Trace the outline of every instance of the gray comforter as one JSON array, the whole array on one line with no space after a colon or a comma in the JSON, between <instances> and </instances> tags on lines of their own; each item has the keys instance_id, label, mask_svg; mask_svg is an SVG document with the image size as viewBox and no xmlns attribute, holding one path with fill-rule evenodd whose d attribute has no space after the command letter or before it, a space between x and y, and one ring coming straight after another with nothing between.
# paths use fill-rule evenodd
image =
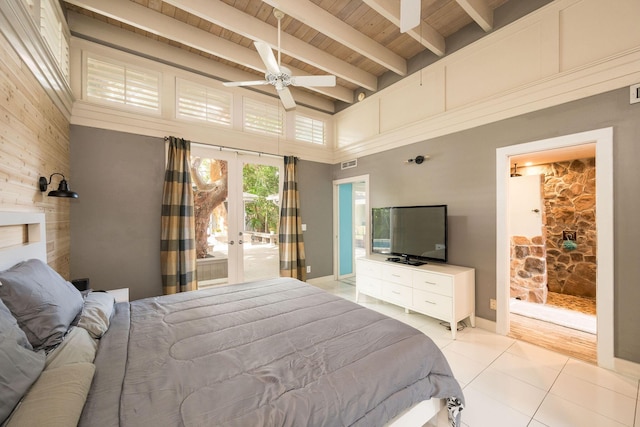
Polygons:
<instances>
[{"instance_id":1,"label":"gray comforter","mask_svg":"<svg viewBox=\"0 0 640 427\"><path fill-rule=\"evenodd\" d=\"M81 426L334 426L382 426L413 404L432 397L462 399L462 393L442 353L432 341L421 332L400 322L296 280L281 278L136 301L129 304L118 304L110 329L102 339L96 359L96 374L81 420Z\"/></svg>"}]
</instances>

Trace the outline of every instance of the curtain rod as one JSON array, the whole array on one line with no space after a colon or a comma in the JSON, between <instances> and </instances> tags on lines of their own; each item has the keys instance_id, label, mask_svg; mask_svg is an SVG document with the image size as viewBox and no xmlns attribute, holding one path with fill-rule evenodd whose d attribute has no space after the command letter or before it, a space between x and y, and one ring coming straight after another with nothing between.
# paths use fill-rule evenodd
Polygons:
<instances>
[{"instance_id":1,"label":"curtain rod","mask_svg":"<svg viewBox=\"0 0 640 427\"><path fill-rule=\"evenodd\" d=\"M230 147L226 146L205 144L196 142L191 142L191 143L201 147L216 149L220 151L229 151L238 153L245 153L254 155L269 157L277 158L281 159L287 156L266 153L252 150L240 149ZM163 141L168 141L170 137L165 136Z\"/></svg>"}]
</instances>

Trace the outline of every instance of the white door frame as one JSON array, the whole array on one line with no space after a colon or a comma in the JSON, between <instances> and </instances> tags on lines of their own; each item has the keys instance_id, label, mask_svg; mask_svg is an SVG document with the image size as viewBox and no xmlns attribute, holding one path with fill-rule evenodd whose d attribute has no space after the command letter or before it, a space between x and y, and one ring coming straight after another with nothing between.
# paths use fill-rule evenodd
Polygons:
<instances>
[{"instance_id":1,"label":"white door frame","mask_svg":"<svg viewBox=\"0 0 640 427\"><path fill-rule=\"evenodd\" d=\"M509 218L508 214L510 161L511 156L591 143L596 144L596 187L597 277L596 301L597 307L597 365L610 369L615 369L614 350L614 299L613 194L613 128L610 127L500 148L496 149L496 181L497 185L496 244L496 289L497 309L496 332L505 335L509 333L509 280L510 274L509 265Z\"/></svg>"},{"instance_id":2,"label":"white door frame","mask_svg":"<svg viewBox=\"0 0 640 427\"><path fill-rule=\"evenodd\" d=\"M278 168L278 194L282 195L284 179L284 165L281 157L268 156L240 151L236 153L236 172L238 175L235 182L237 187L233 190L243 198L243 178L244 166L247 164L253 164L269 166ZM242 245L246 243L246 239L243 235L245 219L245 206L243 200L239 200L237 207L237 216L235 220L238 232L236 239L238 243L236 251L236 271L234 275L236 282L229 283L238 283L248 280L245 276L245 266L244 259L246 254ZM278 215L279 217L282 200L278 201Z\"/></svg>"},{"instance_id":3,"label":"white door frame","mask_svg":"<svg viewBox=\"0 0 640 427\"><path fill-rule=\"evenodd\" d=\"M341 179L333 181L333 265L333 276L334 280L338 280L339 276L339 261L338 257L339 249L339 201L338 186L343 184L364 182L365 188L365 211L367 212L365 225L366 229L365 238L365 251L368 256L370 253L370 223L371 219L369 214L370 210L369 174ZM355 262L353 263L355 274Z\"/></svg>"},{"instance_id":4,"label":"white door frame","mask_svg":"<svg viewBox=\"0 0 640 427\"><path fill-rule=\"evenodd\" d=\"M228 257L227 262L228 270L227 283L232 284L244 281L244 253L243 249L244 213L243 190L243 165L249 163L279 167L279 194L282 193L284 174L282 157L266 156L255 153L226 149L214 146L192 143L191 148L191 154L223 160L228 162L228 194L227 199L229 213L235 212L235 216L230 213L227 218L228 238Z\"/></svg>"}]
</instances>

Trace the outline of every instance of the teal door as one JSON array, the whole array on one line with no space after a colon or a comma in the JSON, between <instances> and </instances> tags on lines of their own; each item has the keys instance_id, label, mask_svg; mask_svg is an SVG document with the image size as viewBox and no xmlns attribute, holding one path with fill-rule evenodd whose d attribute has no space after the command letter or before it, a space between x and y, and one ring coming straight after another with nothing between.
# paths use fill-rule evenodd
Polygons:
<instances>
[{"instance_id":1,"label":"teal door","mask_svg":"<svg viewBox=\"0 0 640 427\"><path fill-rule=\"evenodd\" d=\"M354 233L353 226L353 184L350 183L346 184L342 184L338 186L338 206L339 210L338 215L339 226L338 241L338 248L339 254L338 258L339 266L339 276L344 276L353 274Z\"/></svg>"}]
</instances>

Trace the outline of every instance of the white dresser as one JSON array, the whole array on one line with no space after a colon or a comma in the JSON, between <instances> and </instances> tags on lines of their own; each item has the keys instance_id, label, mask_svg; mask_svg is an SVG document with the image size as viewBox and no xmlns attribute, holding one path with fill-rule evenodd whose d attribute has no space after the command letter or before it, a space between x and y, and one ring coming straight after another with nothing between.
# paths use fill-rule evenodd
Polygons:
<instances>
[{"instance_id":1,"label":"white dresser","mask_svg":"<svg viewBox=\"0 0 640 427\"><path fill-rule=\"evenodd\" d=\"M455 340L458 322L468 317L472 327L475 327L475 269L445 264L430 263L420 266L413 266L386 261L386 256L373 256L358 258L356 262L356 303L361 293L405 308L406 312L412 311L424 314L450 323L452 336Z\"/></svg>"}]
</instances>

